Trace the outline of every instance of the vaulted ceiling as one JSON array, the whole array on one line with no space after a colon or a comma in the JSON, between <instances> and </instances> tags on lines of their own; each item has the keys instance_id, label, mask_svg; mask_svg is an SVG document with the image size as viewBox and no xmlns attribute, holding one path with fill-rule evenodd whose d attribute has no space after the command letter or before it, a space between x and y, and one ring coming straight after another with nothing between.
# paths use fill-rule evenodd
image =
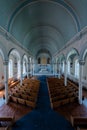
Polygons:
<instances>
[{"instance_id":1,"label":"vaulted ceiling","mask_svg":"<svg viewBox=\"0 0 87 130\"><path fill-rule=\"evenodd\" d=\"M0 26L1 26L14 36L21 44L21 45L25 47L35 56L40 52L41 54L41 50L43 50L42 53L44 52L48 52L52 55L53 55L59 51L71 38L75 36L77 32L78 32L87 25L87 0L0 0Z\"/></svg>"}]
</instances>

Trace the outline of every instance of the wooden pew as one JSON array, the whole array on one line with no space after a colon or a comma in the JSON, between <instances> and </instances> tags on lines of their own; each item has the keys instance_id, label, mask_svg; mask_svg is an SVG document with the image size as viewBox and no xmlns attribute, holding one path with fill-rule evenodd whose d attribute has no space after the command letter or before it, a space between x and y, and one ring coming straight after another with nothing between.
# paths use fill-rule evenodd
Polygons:
<instances>
[{"instance_id":1,"label":"wooden pew","mask_svg":"<svg viewBox=\"0 0 87 130\"><path fill-rule=\"evenodd\" d=\"M4 117L0 117L0 130L9 130L10 127L10 130L11 130L11 126L13 125L15 117L13 116L8 116Z\"/></svg>"},{"instance_id":2,"label":"wooden pew","mask_svg":"<svg viewBox=\"0 0 87 130\"><path fill-rule=\"evenodd\" d=\"M73 127L77 130L80 130L80 128L83 129L87 130L87 117L79 116L71 116L71 123Z\"/></svg>"}]
</instances>

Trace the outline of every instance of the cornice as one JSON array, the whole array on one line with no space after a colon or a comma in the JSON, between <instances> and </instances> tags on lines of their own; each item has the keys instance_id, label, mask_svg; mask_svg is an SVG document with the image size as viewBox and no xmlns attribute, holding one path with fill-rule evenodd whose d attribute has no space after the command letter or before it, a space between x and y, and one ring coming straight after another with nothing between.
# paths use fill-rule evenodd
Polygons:
<instances>
[{"instance_id":1,"label":"cornice","mask_svg":"<svg viewBox=\"0 0 87 130\"><path fill-rule=\"evenodd\" d=\"M0 35L1 35L8 41L12 42L12 43L17 45L18 46L30 55L32 56L32 54L28 51L30 50L28 50L23 46L22 46L20 42L19 42L8 32L3 28L0 26Z\"/></svg>"},{"instance_id":2,"label":"cornice","mask_svg":"<svg viewBox=\"0 0 87 130\"><path fill-rule=\"evenodd\" d=\"M87 26L85 26L82 30L75 35L71 40L66 43L66 45L55 54L54 57L60 55L58 54L63 53L64 50L69 47L74 43L78 41L82 40L83 36L87 34Z\"/></svg>"}]
</instances>

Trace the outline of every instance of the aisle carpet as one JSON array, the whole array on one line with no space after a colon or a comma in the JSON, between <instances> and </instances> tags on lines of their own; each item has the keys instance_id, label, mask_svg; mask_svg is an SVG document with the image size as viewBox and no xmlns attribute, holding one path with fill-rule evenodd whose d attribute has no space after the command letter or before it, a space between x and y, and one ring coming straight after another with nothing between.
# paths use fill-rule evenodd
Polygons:
<instances>
[{"instance_id":1,"label":"aisle carpet","mask_svg":"<svg viewBox=\"0 0 87 130\"><path fill-rule=\"evenodd\" d=\"M50 106L50 102L48 92L48 90L46 82L46 77L44 76L40 77L37 78L41 81L40 86L40 87L37 103L36 108L31 112L23 117L15 123L12 129L13 130L73 130L75 129L71 126L70 122L69 122L62 116L56 112L53 111Z\"/></svg>"}]
</instances>

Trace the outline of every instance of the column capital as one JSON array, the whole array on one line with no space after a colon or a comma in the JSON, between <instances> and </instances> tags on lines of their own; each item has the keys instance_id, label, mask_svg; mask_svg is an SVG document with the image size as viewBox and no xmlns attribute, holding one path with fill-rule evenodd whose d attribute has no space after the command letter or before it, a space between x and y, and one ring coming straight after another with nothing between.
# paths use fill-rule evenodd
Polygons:
<instances>
[{"instance_id":1,"label":"column capital","mask_svg":"<svg viewBox=\"0 0 87 130\"><path fill-rule=\"evenodd\" d=\"M86 64L85 63L85 61L83 60L79 60L79 64L82 65Z\"/></svg>"},{"instance_id":2,"label":"column capital","mask_svg":"<svg viewBox=\"0 0 87 130\"><path fill-rule=\"evenodd\" d=\"M4 60L3 63L4 65L8 65L8 60Z\"/></svg>"}]
</instances>

